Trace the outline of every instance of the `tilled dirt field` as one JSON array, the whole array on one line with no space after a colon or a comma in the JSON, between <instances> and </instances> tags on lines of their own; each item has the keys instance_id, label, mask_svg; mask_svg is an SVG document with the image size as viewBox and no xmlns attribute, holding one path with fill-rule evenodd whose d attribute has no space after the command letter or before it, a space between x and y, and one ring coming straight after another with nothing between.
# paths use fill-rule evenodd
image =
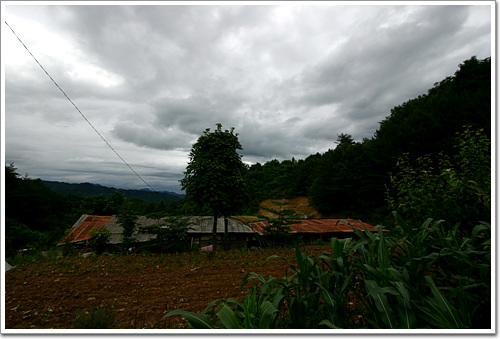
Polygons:
<instances>
[{"instance_id":1,"label":"tilled dirt field","mask_svg":"<svg viewBox=\"0 0 500 339\"><path fill-rule=\"evenodd\" d=\"M215 253L214 258L208 258L205 253L193 253L165 255L111 255L70 258L48 259L16 267L6 272L5 291L5 323L7 329L70 329L79 309L89 309L93 306L103 304L114 305L116 313L115 327L121 329L150 328L156 323L158 328L181 328L185 326L184 318L177 316L160 321L165 314L175 309L197 312L202 312L211 300L233 298L241 301L246 289L240 291L241 284L247 272L254 272L265 276L284 277L288 266L284 260L274 259L262 265L270 255L277 254L294 260L294 249L265 249L263 250L221 252ZM323 251L331 252L331 246L305 246L303 250L317 254ZM252 285L251 280L246 286L250 289Z\"/></svg>"}]
</instances>

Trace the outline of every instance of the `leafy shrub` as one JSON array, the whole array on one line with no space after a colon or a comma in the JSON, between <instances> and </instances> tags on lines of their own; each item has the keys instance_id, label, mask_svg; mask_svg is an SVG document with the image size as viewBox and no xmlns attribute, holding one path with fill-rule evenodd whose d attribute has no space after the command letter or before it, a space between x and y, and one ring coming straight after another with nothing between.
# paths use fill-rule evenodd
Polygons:
<instances>
[{"instance_id":1,"label":"leafy shrub","mask_svg":"<svg viewBox=\"0 0 500 339\"><path fill-rule=\"evenodd\" d=\"M188 231L193 227L189 217L167 217L160 225L160 221L159 217L157 225L144 226L139 228L139 232L156 235L156 238L153 239L142 245L143 249L152 252L162 252L166 250L169 252L181 252L186 250L189 245L187 241L188 237Z\"/></svg>"},{"instance_id":2,"label":"leafy shrub","mask_svg":"<svg viewBox=\"0 0 500 339\"><path fill-rule=\"evenodd\" d=\"M123 204L117 217L118 224L123 227L123 231L120 237L121 244L122 250L127 250L135 241L133 234L135 229L137 225L137 220L138 218L130 202L126 201Z\"/></svg>"},{"instance_id":3,"label":"leafy shrub","mask_svg":"<svg viewBox=\"0 0 500 339\"><path fill-rule=\"evenodd\" d=\"M100 226L102 227L98 230L93 228L90 232L91 238L90 236L89 242L93 251L98 254L102 253L106 250L109 243L109 240L111 236L111 232L104 226Z\"/></svg>"},{"instance_id":4,"label":"leafy shrub","mask_svg":"<svg viewBox=\"0 0 500 339\"><path fill-rule=\"evenodd\" d=\"M482 130L471 131L470 126L458 135L456 147L458 151L454 163L447 157L440 153L439 162L433 161L429 154L412 160L409 154L405 154L397 161L398 172L391 175L391 183L386 192L389 207L404 216L406 221L418 225L425 221L427 215L437 219L444 219L450 226L460 222L464 225L463 230L469 233L474 225L490 214L491 167L490 148L490 142Z\"/></svg>"},{"instance_id":5,"label":"leafy shrub","mask_svg":"<svg viewBox=\"0 0 500 339\"><path fill-rule=\"evenodd\" d=\"M269 226L264 227L265 231L267 232L266 236L269 240L269 243L274 247L278 246L282 246L290 244L292 240L291 230L289 225L297 221L291 222L289 219L295 215L295 211L283 208L290 203L288 202L271 201L272 203L278 206L279 210L271 208L263 207L262 208L278 216L277 218L265 218L269 221Z\"/></svg>"},{"instance_id":6,"label":"leafy shrub","mask_svg":"<svg viewBox=\"0 0 500 339\"><path fill-rule=\"evenodd\" d=\"M7 217L5 219L6 226L5 229L5 235L6 237L5 241L6 257L14 257L18 250L26 248L38 248L42 247L42 244L46 244L48 241L48 235L42 232L33 230L20 221Z\"/></svg>"},{"instance_id":7,"label":"leafy shrub","mask_svg":"<svg viewBox=\"0 0 500 339\"><path fill-rule=\"evenodd\" d=\"M111 329L115 327L115 310L114 305L97 305L99 306L94 306L89 309L77 310L77 316L72 321L73 328L78 329Z\"/></svg>"}]
</instances>

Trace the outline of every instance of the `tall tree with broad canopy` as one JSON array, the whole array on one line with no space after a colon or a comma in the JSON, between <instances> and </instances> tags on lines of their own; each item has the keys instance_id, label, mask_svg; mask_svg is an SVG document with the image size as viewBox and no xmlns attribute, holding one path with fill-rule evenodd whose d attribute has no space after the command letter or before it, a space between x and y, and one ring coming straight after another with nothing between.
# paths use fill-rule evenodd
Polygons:
<instances>
[{"instance_id":1,"label":"tall tree with broad canopy","mask_svg":"<svg viewBox=\"0 0 500 339\"><path fill-rule=\"evenodd\" d=\"M214 217L213 230L213 250L215 251L217 247L216 235L217 229L217 217L222 216L226 217L235 212L244 205L247 195L244 177L247 169L236 150L243 150L239 142L237 132L235 135L233 126L230 130L222 130L222 126L219 122L215 131L211 132L210 129L206 129L193 146L189 156L189 161L184 178L180 180L182 189L186 191L186 197L201 205L208 207Z\"/></svg>"}]
</instances>

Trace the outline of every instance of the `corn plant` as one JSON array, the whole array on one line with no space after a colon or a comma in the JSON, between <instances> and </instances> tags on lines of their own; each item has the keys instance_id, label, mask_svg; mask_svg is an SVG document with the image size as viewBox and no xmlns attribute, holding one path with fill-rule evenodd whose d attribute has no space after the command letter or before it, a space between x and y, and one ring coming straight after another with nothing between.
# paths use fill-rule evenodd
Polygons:
<instances>
[{"instance_id":1,"label":"corn plant","mask_svg":"<svg viewBox=\"0 0 500 339\"><path fill-rule=\"evenodd\" d=\"M482 326L481 315L487 314L490 305L489 298L491 287L489 280L490 261L489 252L484 250L488 244L488 235L477 240L478 234L489 230L487 223L482 223L472 230L473 238L459 237L459 223L451 229L445 228L441 220L427 219L419 228L412 228L395 213L398 227L389 232L380 228L375 232L354 230L360 238L354 247L354 251L351 257L355 271L362 273L366 296L367 311L364 316L371 327L390 328L466 328Z\"/></svg>"},{"instance_id":2,"label":"corn plant","mask_svg":"<svg viewBox=\"0 0 500 339\"><path fill-rule=\"evenodd\" d=\"M167 314L164 318L182 314L194 328L221 328L244 329L269 328L358 328L363 327L397 329L434 328L488 328L491 308L491 227L489 223L482 222L472 230L470 238L459 236L459 223L452 228L444 227L442 220L427 219L420 227L412 227L394 212L395 225L391 227L379 226L372 231L353 229L359 239L332 239L332 253L323 253L318 256L302 253L297 246L295 252L295 262L278 255L271 255L265 262L278 258L284 260L288 266L285 277L279 279L272 277L266 278L254 273L247 275L243 281L242 288L253 278L254 283L251 292L240 302L233 299L217 300L210 303L202 314L176 310ZM351 306L353 297L357 299L356 305Z\"/></svg>"},{"instance_id":3,"label":"corn plant","mask_svg":"<svg viewBox=\"0 0 500 339\"><path fill-rule=\"evenodd\" d=\"M333 315L336 308L341 308L345 315L346 304L341 305L338 298L323 285L322 281L330 282L330 273L327 269L326 257L313 257L303 253L296 247L297 266L293 264L286 258L275 255L270 256L267 260L281 258L288 263L291 276L278 279L271 277L267 279L255 273L247 274L242 283L241 289L252 279L258 280L253 284L252 292L245 296L243 302L239 302L233 299L221 300L216 300L210 303L202 314L179 310L175 310L164 316L161 320L174 315L181 315L195 328L209 329L214 328L249 329L296 328L306 328L329 327L338 322Z\"/></svg>"},{"instance_id":4,"label":"corn plant","mask_svg":"<svg viewBox=\"0 0 500 339\"><path fill-rule=\"evenodd\" d=\"M217 328L236 329L262 329L277 328L279 307L282 303L283 295L279 292L281 291L280 282L271 277L267 281L263 281L263 276L258 277L263 283L260 288L254 287L251 293L246 296L242 303L232 298L225 300L220 299L212 301L201 314L180 310L175 310L165 315L160 321L174 315L181 315L189 322L191 326L197 329L213 329Z\"/></svg>"}]
</instances>

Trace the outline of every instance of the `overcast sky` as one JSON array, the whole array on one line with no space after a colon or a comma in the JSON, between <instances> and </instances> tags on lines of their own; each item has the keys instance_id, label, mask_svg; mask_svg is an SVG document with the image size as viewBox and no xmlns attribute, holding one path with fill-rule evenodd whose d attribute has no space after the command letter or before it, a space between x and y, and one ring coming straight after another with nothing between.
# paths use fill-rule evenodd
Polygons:
<instances>
[{"instance_id":1,"label":"overcast sky","mask_svg":"<svg viewBox=\"0 0 500 339\"><path fill-rule=\"evenodd\" d=\"M57 88L24 48L4 22L8 23L47 71L112 147L155 189L181 192L179 181L183 176L191 146L205 130L220 122L226 130L233 126L243 147L243 160L248 163L264 163L273 159L303 159L312 154L334 148L338 133L349 133L357 141L372 137L383 119L390 115L390 109L426 92L434 83L454 74L460 63L474 55L481 60L492 55L491 19L494 2L471 2L436 5L425 3L372 3L367 4L324 2L312 5L308 2L258 5L155 5L49 5L42 3L37 6L2 1L2 63L4 67L4 102L2 121L6 164L14 163L21 174L28 173L29 177L75 183L88 182L122 188L144 188L145 184L120 160Z\"/></svg>"}]
</instances>

